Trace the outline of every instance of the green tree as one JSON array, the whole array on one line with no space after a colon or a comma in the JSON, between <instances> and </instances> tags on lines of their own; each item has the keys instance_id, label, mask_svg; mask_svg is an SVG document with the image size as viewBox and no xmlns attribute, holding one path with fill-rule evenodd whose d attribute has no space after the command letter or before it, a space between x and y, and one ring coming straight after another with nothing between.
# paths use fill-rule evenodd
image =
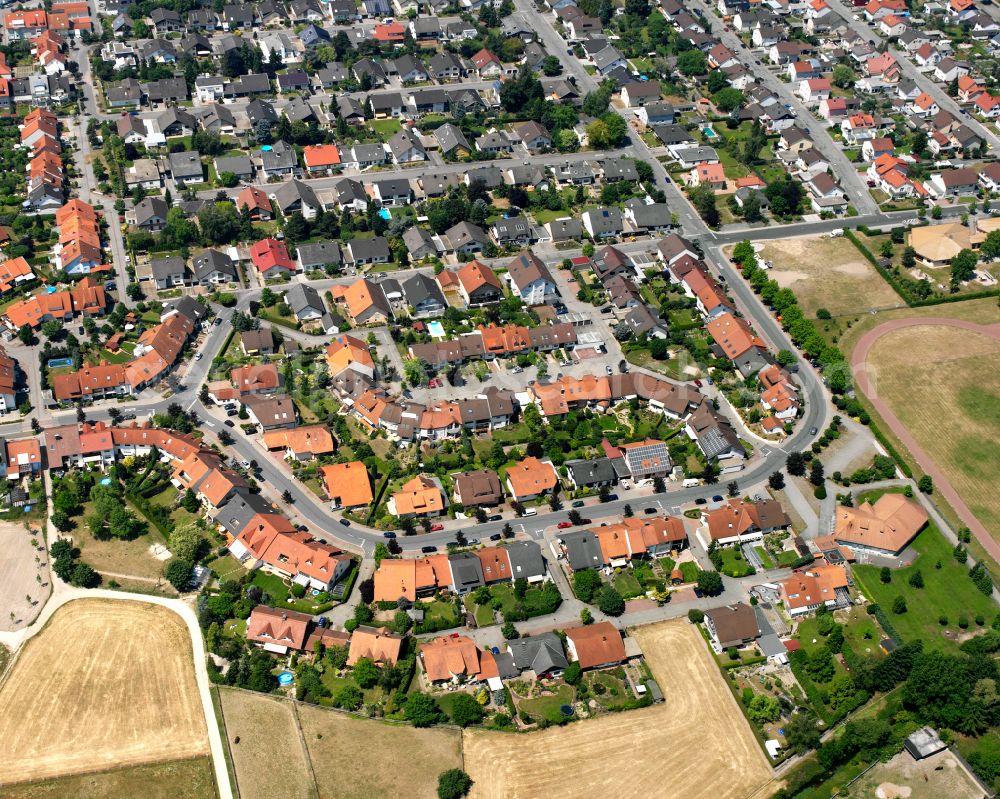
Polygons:
<instances>
[{"instance_id":1,"label":"green tree","mask_svg":"<svg viewBox=\"0 0 1000 799\"><path fill-rule=\"evenodd\" d=\"M880 570L880 581L884 584L889 584L892 578L892 574L891 569L887 566L883 566Z\"/></svg>"},{"instance_id":2,"label":"green tree","mask_svg":"<svg viewBox=\"0 0 1000 799\"><path fill-rule=\"evenodd\" d=\"M450 707L451 720L462 728L482 722L484 713L483 709L469 693L459 692L453 695Z\"/></svg>"},{"instance_id":3,"label":"green tree","mask_svg":"<svg viewBox=\"0 0 1000 799\"><path fill-rule=\"evenodd\" d=\"M625 603L620 593L610 585L606 585L601 590L598 596L597 605L601 612L610 616L621 616L625 609Z\"/></svg>"},{"instance_id":4,"label":"green tree","mask_svg":"<svg viewBox=\"0 0 1000 799\"><path fill-rule=\"evenodd\" d=\"M893 599L892 610L895 615L901 615L907 612L907 604L904 597L902 595L898 595Z\"/></svg>"},{"instance_id":5,"label":"green tree","mask_svg":"<svg viewBox=\"0 0 1000 799\"><path fill-rule=\"evenodd\" d=\"M192 568L192 563L174 557L167 565L164 571L165 578L170 582L172 586L180 592L186 591L191 580Z\"/></svg>"},{"instance_id":6,"label":"green tree","mask_svg":"<svg viewBox=\"0 0 1000 799\"><path fill-rule=\"evenodd\" d=\"M360 688L365 689L371 688L377 683L379 675L378 669L372 660L366 657L360 657L356 662L353 668L352 675L354 680Z\"/></svg>"},{"instance_id":7,"label":"green tree","mask_svg":"<svg viewBox=\"0 0 1000 799\"><path fill-rule=\"evenodd\" d=\"M564 671L563 678L569 685L578 685L582 677L582 668L578 661L573 661Z\"/></svg>"},{"instance_id":8,"label":"green tree","mask_svg":"<svg viewBox=\"0 0 1000 799\"><path fill-rule=\"evenodd\" d=\"M950 263L951 271L951 276L950 280L952 289L957 290L961 283L971 280L974 276L978 261L975 253L971 249L963 248L959 253L952 258Z\"/></svg>"},{"instance_id":9,"label":"green tree","mask_svg":"<svg viewBox=\"0 0 1000 799\"><path fill-rule=\"evenodd\" d=\"M763 694L755 694L753 698L747 706L747 714L751 721L759 725L775 721L780 717L780 704L776 698Z\"/></svg>"},{"instance_id":10,"label":"green tree","mask_svg":"<svg viewBox=\"0 0 1000 799\"><path fill-rule=\"evenodd\" d=\"M844 89L850 88L854 83L856 79L856 75L851 68L843 64L838 64L833 68L832 77L833 84Z\"/></svg>"},{"instance_id":11,"label":"green tree","mask_svg":"<svg viewBox=\"0 0 1000 799\"><path fill-rule=\"evenodd\" d=\"M573 589L578 599L584 602L590 603L602 586L602 582L598 572L591 569L583 569L585 570L576 571L573 576Z\"/></svg>"},{"instance_id":12,"label":"green tree","mask_svg":"<svg viewBox=\"0 0 1000 799\"><path fill-rule=\"evenodd\" d=\"M437 793L438 799L459 799L467 795L473 784L471 777L461 769L454 768L444 771L439 775Z\"/></svg>"},{"instance_id":13,"label":"green tree","mask_svg":"<svg viewBox=\"0 0 1000 799\"><path fill-rule=\"evenodd\" d=\"M707 63L706 58L703 52L697 49L691 49L683 52L677 57L676 65L683 75L690 77L706 74L707 69Z\"/></svg>"},{"instance_id":14,"label":"green tree","mask_svg":"<svg viewBox=\"0 0 1000 799\"><path fill-rule=\"evenodd\" d=\"M715 596L721 593L724 587L722 577L717 572L711 571L704 571L698 570L697 585L702 594L709 596Z\"/></svg>"},{"instance_id":15,"label":"green tree","mask_svg":"<svg viewBox=\"0 0 1000 799\"><path fill-rule=\"evenodd\" d=\"M430 695L420 692L416 692L408 695L404 708L404 717L416 727L429 727L443 720L444 716L436 700Z\"/></svg>"},{"instance_id":16,"label":"green tree","mask_svg":"<svg viewBox=\"0 0 1000 799\"><path fill-rule=\"evenodd\" d=\"M168 537L168 548L173 556L188 563L196 563L204 546L204 539L195 521L190 521L175 527Z\"/></svg>"},{"instance_id":17,"label":"green tree","mask_svg":"<svg viewBox=\"0 0 1000 799\"><path fill-rule=\"evenodd\" d=\"M918 488L922 493L927 494L933 493L933 479L929 474L925 474L918 480Z\"/></svg>"}]
</instances>

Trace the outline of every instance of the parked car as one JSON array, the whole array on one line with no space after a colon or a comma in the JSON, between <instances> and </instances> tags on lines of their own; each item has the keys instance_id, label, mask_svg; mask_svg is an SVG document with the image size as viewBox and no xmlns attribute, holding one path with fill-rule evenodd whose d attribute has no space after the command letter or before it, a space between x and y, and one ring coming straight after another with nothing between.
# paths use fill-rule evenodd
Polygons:
<instances>
[{"instance_id":1,"label":"parked car","mask_svg":"<svg viewBox=\"0 0 1000 799\"><path fill-rule=\"evenodd\" d=\"M613 374L613 370L611 366L609 365L607 366L606 367L606 374L610 376L611 375Z\"/></svg>"},{"instance_id":2,"label":"parked car","mask_svg":"<svg viewBox=\"0 0 1000 799\"><path fill-rule=\"evenodd\" d=\"M197 352L195 356L195 360L200 360L204 357L203 352Z\"/></svg>"},{"instance_id":3,"label":"parked car","mask_svg":"<svg viewBox=\"0 0 1000 799\"><path fill-rule=\"evenodd\" d=\"M584 507L585 504L583 500L577 500L573 502L572 501L571 507L573 508L577 508Z\"/></svg>"},{"instance_id":4,"label":"parked car","mask_svg":"<svg viewBox=\"0 0 1000 799\"><path fill-rule=\"evenodd\" d=\"M696 378L693 382L697 387L701 388L703 384L701 380L697 379Z\"/></svg>"},{"instance_id":5,"label":"parked car","mask_svg":"<svg viewBox=\"0 0 1000 799\"><path fill-rule=\"evenodd\" d=\"M389 539L395 539L397 536L396 532L392 531L385 531L383 534L384 538Z\"/></svg>"},{"instance_id":6,"label":"parked car","mask_svg":"<svg viewBox=\"0 0 1000 799\"><path fill-rule=\"evenodd\" d=\"M569 521L562 521L557 524L557 529L566 529L572 527L573 523Z\"/></svg>"},{"instance_id":7,"label":"parked car","mask_svg":"<svg viewBox=\"0 0 1000 799\"><path fill-rule=\"evenodd\" d=\"M628 364L626 360L623 359L619 361L618 367L620 372L624 374L628 372Z\"/></svg>"},{"instance_id":8,"label":"parked car","mask_svg":"<svg viewBox=\"0 0 1000 799\"><path fill-rule=\"evenodd\" d=\"M444 529L443 524L439 523L435 524L434 524L430 527L431 532L435 532L440 531Z\"/></svg>"},{"instance_id":9,"label":"parked car","mask_svg":"<svg viewBox=\"0 0 1000 799\"><path fill-rule=\"evenodd\" d=\"M711 499L715 502L722 502L724 498L720 495L714 495Z\"/></svg>"},{"instance_id":10,"label":"parked car","mask_svg":"<svg viewBox=\"0 0 1000 799\"><path fill-rule=\"evenodd\" d=\"M231 419L227 419L225 420L224 421L224 425L231 428L234 428L235 426Z\"/></svg>"},{"instance_id":11,"label":"parked car","mask_svg":"<svg viewBox=\"0 0 1000 799\"><path fill-rule=\"evenodd\" d=\"M647 515L651 515L657 513L658 509L659 508L653 507L648 507L644 508L643 513Z\"/></svg>"},{"instance_id":12,"label":"parked car","mask_svg":"<svg viewBox=\"0 0 1000 799\"><path fill-rule=\"evenodd\" d=\"M240 461L240 465L245 469L249 469L251 465L249 461L244 459Z\"/></svg>"},{"instance_id":13,"label":"parked car","mask_svg":"<svg viewBox=\"0 0 1000 799\"><path fill-rule=\"evenodd\" d=\"M502 536L501 536L500 532L495 534L491 535L489 540L492 541L496 541L500 540Z\"/></svg>"},{"instance_id":14,"label":"parked car","mask_svg":"<svg viewBox=\"0 0 1000 799\"><path fill-rule=\"evenodd\" d=\"M429 545L421 547L421 553L433 553L437 551L437 546Z\"/></svg>"},{"instance_id":15,"label":"parked car","mask_svg":"<svg viewBox=\"0 0 1000 799\"><path fill-rule=\"evenodd\" d=\"M351 525L350 521L346 519L342 518L339 521L340 524L346 527L350 527Z\"/></svg>"},{"instance_id":16,"label":"parked car","mask_svg":"<svg viewBox=\"0 0 1000 799\"><path fill-rule=\"evenodd\" d=\"M608 495L607 501L611 502L612 501L617 501L620 497L616 494L613 493Z\"/></svg>"},{"instance_id":17,"label":"parked car","mask_svg":"<svg viewBox=\"0 0 1000 799\"><path fill-rule=\"evenodd\" d=\"M213 324L214 326L218 326L222 324L222 319L218 317L214 320Z\"/></svg>"},{"instance_id":18,"label":"parked car","mask_svg":"<svg viewBox=\"0 0 1000 799\"><path fill-rule=\"evenodd\" d=\"M495 521L499 521L503 518L501 514L495 514L488 517L488 521L494 522Z\"/></svg>"},{"instance_id":19,"label":"parked car","mask_svg":"<svg viewBox=\"0 0 1000 799\"><path fill-rule=\"evenodd\" d=\"M707 503L707 502L706 498L700 497L695 500L695 504L698 505L703 505Z\"/></svg>"},{"instance_id":20,"label":"parked car","mask_svg":"<svg viewBox=\"0 0 1000 799\"><path fill-rule=\"evenodd\" d=\"M592 519L590 518L583 517L580 521L580 525L587 525L592 523Z\"/></svg>"}]
</instances>

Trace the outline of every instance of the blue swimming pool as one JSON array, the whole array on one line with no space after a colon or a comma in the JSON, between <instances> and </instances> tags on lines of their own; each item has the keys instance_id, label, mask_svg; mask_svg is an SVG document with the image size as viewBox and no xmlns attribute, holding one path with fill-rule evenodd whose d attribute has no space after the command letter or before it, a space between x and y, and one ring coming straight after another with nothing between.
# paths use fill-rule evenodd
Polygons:
<instances>
[{"instance_id":1,"label":"blue swimming pool","mask_svg":"<svg viewBox=\"0 0 1000 799\"><path fill-rule=\"evenodd\" d=\"M48 368L57 368L69 366L72 366L73 362L72 358L58 358L54 359L50 359L48 362Z\"/></svg>"},{"instance_id":2,"label":"blue swimming pool","mask_svg":"<svg viewBox=\"0 0 1000 799\"><path fill-rule=\"evenodd\" d=\"M703 129L703 133L706 138L714 138L719 135L711 128L707 127Z\"/></svg>"},{"instance_id":3,"label":"blue swimming pool","mask_svg":"<svg viewBox=\"0 0 1000 799\"><path fill-rule=\"evenodd\" d=\"M431 321L427 323L428 331L432 337L439 338L443 338L445 335L445 331L441 322L439 321Z\"/></svg>"},{"instance_id":4,"label":"blue swimming pool","mask_svg":"<svg viewBox=\"0 0 1000 799\"><path fill-rule=\"evenodd\" d=\"M391 212L387 208L383 208L378 211L380 217L387 221L391 219Z\"/></svg>"}]
</instances>

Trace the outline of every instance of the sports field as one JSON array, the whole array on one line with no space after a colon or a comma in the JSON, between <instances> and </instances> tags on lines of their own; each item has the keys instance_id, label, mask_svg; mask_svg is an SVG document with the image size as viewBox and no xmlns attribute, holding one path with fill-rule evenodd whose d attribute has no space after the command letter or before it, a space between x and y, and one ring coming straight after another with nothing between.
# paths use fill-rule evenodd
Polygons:
<instances>
[{"instance_id":1,"label":"sports field","mask_svg":"<svg viewBox=\"0 0 1000 799\"><path fill-rule=\"evenodd\" d=\"M740 799L756 793L772 780L769 765L698 632L685 621L675 620L639 628L634 633L665 696L665 703L653 707L606 716L526 735L510 735L479 731L464 732L465 769L476 782L470 795L479 799L576 798L580 795L672 799Z\"/></svg>"},{"instance_id":2,"label":"sports field","mask_svg":"<svg viewBox=\"0 0 1000 799\"><path fill-rule=\"evenodd\" d=\"M915 761L908 752L903 751L885 763L880 763L851 786L849 795L860 797L878 797L882 799L939 799L944 796L950 799L978 799L983 796L983 791L958 762L956 758L950 751L946 750L921 761Z\"/></svg>"},{"instance_id":3,"label":"sports field","mask_svg":"<svg viewBox=\"0 0 1000 799\"><path fill-rule=\"evenodd\" d=\"M787 287L793 290L806 317L814 318L819 308L825 308L834 317L867 313L874 309L893 308L903 304L899 297L850 241L843 237L794 237L766 242L760 256L774 264L767 274L783 288Z\"/></svg>"},{"instance_id":4,"label":"sports field","mask_svg":"<svg viewBox=\"0 0 1000 799\"><path fill-rule=\"evenodd\" d=\"M19 782L112 769L142 763L161 763L209 754L205 716L195 680L191 639L185 623L167 608L140 602L81 598L57 610L42 631L27 642L0 690L0 741L4 742L5 760L0 782Z\"/></svg>"},{"instance_id":5,"label":"sports field","mask_svg":"<svg viewBox=\"0 0 1000 799\"><path fill-rule=\"evenodd\" d=\"M1000 352L995 338L968 330L928 325L917 325L888 332L873 343L868 354L867 365L877 397L887 404L927 454L944 473L949 482L979 521L996 536L1000 533L1000 498L995 489L995 479L1000 470L1000 448L996 443L1000 438Z\"/></svg>"}]
</instances>

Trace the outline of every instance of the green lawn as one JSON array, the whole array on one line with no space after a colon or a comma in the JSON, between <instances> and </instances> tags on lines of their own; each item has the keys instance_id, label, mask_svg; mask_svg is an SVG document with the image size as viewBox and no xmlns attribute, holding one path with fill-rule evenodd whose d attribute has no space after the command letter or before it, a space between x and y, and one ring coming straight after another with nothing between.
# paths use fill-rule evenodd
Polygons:
<instances>
[{"instance_id":1,"label":"green lawn","mask_svg":"<svg viewBox=\"0 0 1000 799\"><path fill-rule=\"evenodd\" d=\"M401 129L401 122L397 119L384 119L382 120L371 120L366 123L366 127L387 138L389 138Z\"/></svg>"},{"instance_id":2,"label":"green lawn","mask_svg":"<svg viewBox=\"0 0 1000 799\"><path fill-rule=\"evenodd\" d=\"M254 574L251 583L259 587L272 598L270 605L310 614L322 613L331 608L334 603L329 601L325 602L317 602L315 597L310 594L298 599L290 596L288 589L280 577L257 570Z\"/></svg>"},{"instance_id":3,"label":"green lawn","mask_svg":"<svg viewBox=\"0 0 1000 799\"><path fill-rule=\"evenodd\" d=\"M696 582L699 569L697 564L690 561L688 561L680 564L680 568L684 582Z\"/></svg>"},{"instance_id":4,"label":"green lawn","mask_svg":"<svg viewBox=\"0 0 1000 799\"><path fill-rule=\"evenodd\" d=\"M923 639L926 647L941 649L956 649L958 644L942 635L945 630L958 631L958 619L963 614L967 617L970 629L975 629L975 616L980 613L990 624L998 610L993 600L980 592L968 577L968 567L953 559L952 549L932 521L912 544L920 554L912 565L892 571L892 581L887 585L880 581L880 568L858 564L853 569L855 579L862 591L873 601L879 604L888 615L891 623L905 640ZM896 615L891 609L896 596L904 596L907 612ZM909 585L909 578L919 569L925 585L919 589ZM939 618L942 614L949 620L946 626L939 625Z\"/></svg>"},{"instance_id":5,"label":"green lawn","mask_svg":"<svg viewBox=\"0 0 1000 799\"><path fill-rule=\"evenodd\" d=\"M630 569L624 569L618 574L614 575L612 582L614 587L624 599L631 599L644 595L644 590Z\"/></svg>"},{"instance_id":6,"label":"green lawn","mask_svg":"<svg viewBox=\"0 0 1000 799\"><path fill-rule=\"evenodd\" d=\"M623 680L616 676L614 671L598 671L589 673L585 679L590 688L590 692L599 703L606 708L620 707L632 697L631 692Z\"/></svg>"},{"instance_id":7,"label":"green lawn","mask_svg":"<svg viewBox=\"0 0 1000 799\"><path fill-rule=\"evenodd\" d=\"M797 560L798 560L799 556L797 552L793 550L783 550L778 555L776 559L778 566L784 567L788 567Z\"/></svg>"},{"instance_id":8,"label":"green lawn","mask_svg":"<svg viewBox=\"0 0 1000 799\"><path fill-rule=\"evenodd\" d=\"M721 571L728 576L733 577L741 577L749 575L753 572L753 568L746 560L743 556L741 550L737 547L720 548L723 558Z\"/></svg>"},{"instance_id":9,"label":"green lawn","mask_svg":"<svg viewBox=\"0 0 1000 799\"><path fill-rule=\"evenodd\" d=\"M438 629L446 629L461 625L462 619L456 611L453 603L435 599L430 601L422 603L421 606L425 613L425 624L429 626L432 624L436 625Z\"/></svg>"},{"instance_id":10,"label":"green lawn","mask_svg":"<svg viewBox=\"0 0 1000 799\"><path fill-rule=\"evenodd\" d=\"M775 565L773 560L767 551L763 546L756 546L754 548L757 554L761 559L765 570L772 569L776 566Z\"/></svg>"},{"instance_id":11,"label":"green lawn","mask_svg":"<svg viewBox=\"0 0 1000 799\"><path fill-rule=\"evenodd\" d=\"M560 709L562 705L571 704L575 697L575 690L567 684L561 684L552 696L546 696L522 700L517 704L534 719L545 718L550 722L557 723L565 718Z\"/></svg>"}]
</instances>

